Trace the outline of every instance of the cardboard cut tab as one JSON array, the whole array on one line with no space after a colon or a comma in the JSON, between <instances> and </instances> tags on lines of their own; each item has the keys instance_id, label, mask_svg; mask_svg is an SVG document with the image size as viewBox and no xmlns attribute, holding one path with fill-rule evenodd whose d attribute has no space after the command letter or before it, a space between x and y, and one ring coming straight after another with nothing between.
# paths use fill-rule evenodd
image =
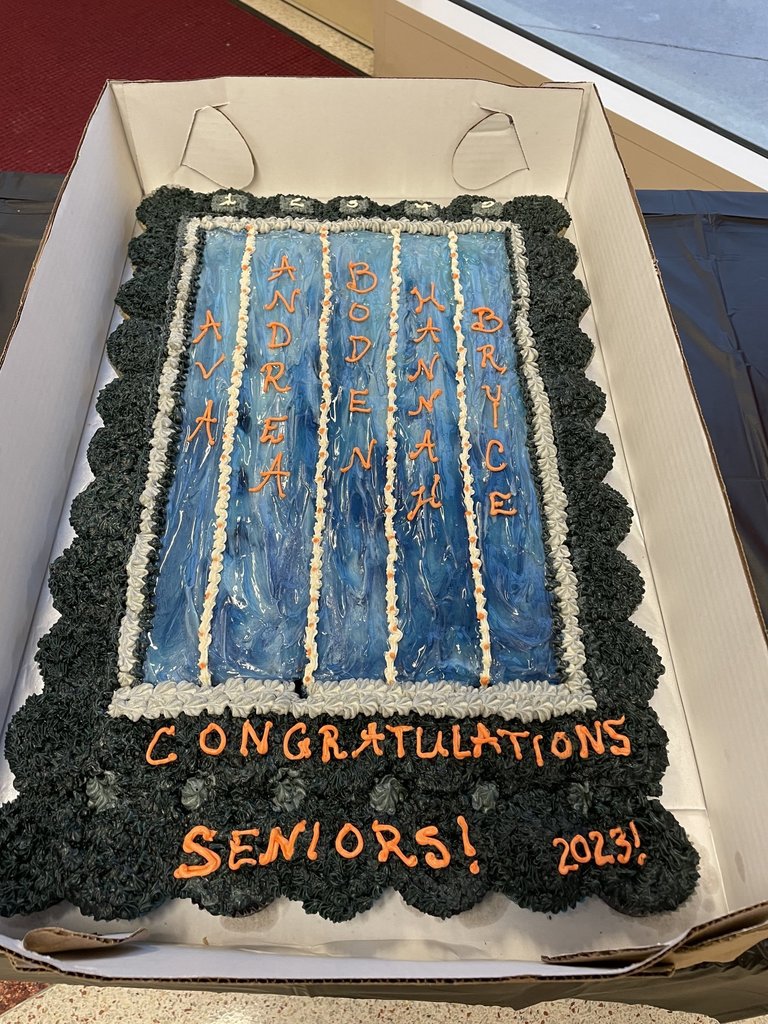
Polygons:
<instances>
[{"instance_id":1,"label":"cardboard cut tab","mask_svg":"<svg viewBox=\"0 0 768 1024\"><path fill-rule=\"evenodd\" d=\"M60 927L41 927L30 931L24 936L23 947L30 952L41 954L54 954L66 952L86 952L92 950L101 950L127 944L137 939L147 937L149 933L146 929L141 928L131 932L108 935L80 932Z\"/></svg>"},{"instance_id":2,"label":"cardboard cut tab","mask_svg":"<svg viewBox=\"0 0 768 1024\"><path fill-rule=\"evenodd\" d=\"M519 170L529 168L514 122L508 114L496 111L489 114L469 129L457 146L453 157L452 172L456 183L460 186L474 191L491 185Z\"/></svg>"},{"instance_id":3,"label":"cardboard cut tab","mask_svg":"<svg viewBox=\"0 0 768 1024\"><path fill-rule=\"evenodd\" d=\"M253 155L242 135L233 123L218 107L204 106L195 111L180 165L196 171L220 186L240 189L244 188L252 181L255 171L255 163Z\"/></svg>"}]
</instances>

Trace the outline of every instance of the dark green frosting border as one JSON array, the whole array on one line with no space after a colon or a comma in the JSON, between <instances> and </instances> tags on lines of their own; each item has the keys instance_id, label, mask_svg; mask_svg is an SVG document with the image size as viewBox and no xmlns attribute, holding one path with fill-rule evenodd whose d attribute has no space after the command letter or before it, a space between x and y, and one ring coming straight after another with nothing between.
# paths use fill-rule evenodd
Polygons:
<instances>
[{"instance_id":1,"label":"dark green frosting border","mask_svg":"<svg viewBox=\"0 0 768 1024\"><path fill-rule=\"evenodd\" d=\"M545 750L558 730L572 735L575 724L623 717L633 750L630 758L601 755L582 760L516 761L511 748L463 761L398 759L391 741L382 755L322 765L317 758L287 762L278 743L265 755L243 761L238 752L241 722L228 715L177 718L173 744L179 760L160 768L147 765L143 754L159 723L110 718L106 713L117 679L116 648L126 586L126 565L136 531L169 320L178 274L177 236L187 217L213 213L216 196L163 187L142 202L137 215L147 230L129 245L135 276L121 288L116 300L128 317L108 339L108 355L119 376L99 396L97 407L103 421L87 452L94 480L74 501L69 516L77 537L51 568L50 589L60 618L40 642L37 658L45 683L44 693L30 697L10 725L5 748L20 796L0 809L0 913L33 913L65 899L98 919L139 917L171 898L188 898L213 913L233 916L252 913L282 894L331 920L344 920L370 907L387 888L395 888L409 905L440 918L471 908L488 891L499 891L522 906L552 914L593 895L626 914L642 915L672 910L690 896L698 879L698 855L677 821L657 800L667 762L666 735L649 703L663 666L650 639L628 619L642 597L643 579L617 547L629 529L632 514L624 498L603 482L614 455L607 437L594 430L606 398L583 373L593 350L578 324L589 300L573 273L578 255L561 233L570 221L562 205L547 197L520 197L494 210L492 217L516 221L525 236L530 287L530 319L552 412L561 475L569 502L569 544L578 581L586 667L598 705L597 712L519 727L541 735ZM330 837L346 820L358 825L369 840L358 859L344 860L321 842L316 862L298 854L293 860L180 882L173 877L186 831L201 823L219 831L213 845L226 860L229 829L280 825L287 834L299 819L319 822ZM598 868L592 863L562 878L551 838L625 826L631 818L639 830L648 862ZM449 868L408 870L396 857L381 865L369 827L374 817L398 827L410 852L416 829L435 824L454 854ZM354 212L340 198L325 204L306 198L300 214L328 220L354 216L462 219L486 215L477 196L459 197L447 207L381 206L361 196ZM285 216L286 199L237 193L237 216ZM198 732L213 720L232 738L222 757L208 757L197 746ZM327 721L339 727L341 745L353 749L368 718L306 720L311 733ZM464 815L477 851L480 874L470 874L455 816ZM379 721L425 726L429 742L441 726L449 734L455 720L424 720L412 715ZM373 807L384 790L393 795L392 814ZM476 723L460 722L465 747ZM508 722L486 718L488 729L514 727ZM280 736L287 720L270 715ZM186 368L182 367L176 393L183 391ZM251 716L259 732L266 718Z\"/></svg>"}]
</instances>

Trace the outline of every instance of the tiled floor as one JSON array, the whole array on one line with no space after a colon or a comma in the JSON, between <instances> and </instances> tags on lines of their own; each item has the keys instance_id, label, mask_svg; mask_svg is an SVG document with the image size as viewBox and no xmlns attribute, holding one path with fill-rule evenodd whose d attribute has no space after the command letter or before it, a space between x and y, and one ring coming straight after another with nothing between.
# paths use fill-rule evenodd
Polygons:
<instances>
[{"instance_id":1,"label":"tiled floor","mask_svg":"<svg viewBox=\"0 0 768 1024\"><path fill-rule=\"evenodd\" d=\"M187 1019L199 1024L312 1024L329 1019L336 1024L414 1024L498 1024L637 1024L701 1024L712 1021L709 1017L613 1003L563 1001L544 1003L519 1011L490 1007L437 1003L246 995L226 993L192 993L55 985L0 1017L3 1024L167 1024Z\"/></svg>"}]
</instances>

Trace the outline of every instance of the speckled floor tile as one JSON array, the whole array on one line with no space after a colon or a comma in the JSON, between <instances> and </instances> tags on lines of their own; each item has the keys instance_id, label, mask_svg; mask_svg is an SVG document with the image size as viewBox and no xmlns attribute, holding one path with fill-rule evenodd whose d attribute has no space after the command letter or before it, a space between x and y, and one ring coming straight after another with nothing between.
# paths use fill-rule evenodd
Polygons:
<instances>
[{"instance_id":1,"label":"speckled floor tile","mask_svg":"<svg viewBox=\"0 0 768 1024\"><path fill-rule=\"evenodd\" d=\"M33 983L9 981L2 981L0 984L0 1014L41 991L45 986Z\"/></svg>"},{"instance_id":2,"label":"speckled floor tile","mask_svg":"<svg viewBox=\"0 0 768 1024\"><path fill-rule=\"evenodd\" d=\"M708 1024L712 1019L707 1016L605 1002L560 1001L541 1004L522 1010L440 1003L271 996L225 993L174 992L142 989L86 987L70 985L54 985L0 1017L2 1024L164 1024L175 1024L186 1019L194 1020L195 1024L275 1024L317 1024L318 1020L331 1020L336 1024L376 1024L383 1020L390 1024L455 1024L459 1019L462 1024L558 1024L584 1022L591 1024Z\"/></svg>"}]
</instances>

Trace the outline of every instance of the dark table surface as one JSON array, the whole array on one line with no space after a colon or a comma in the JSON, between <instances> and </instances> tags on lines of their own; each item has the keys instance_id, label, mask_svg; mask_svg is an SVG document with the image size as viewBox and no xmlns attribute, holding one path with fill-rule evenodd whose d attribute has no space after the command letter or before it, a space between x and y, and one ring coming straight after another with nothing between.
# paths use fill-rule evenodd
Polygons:
<instances>
[{"instance_id":1,"label":"dark table surface","mask_svg":"<svg viewBox=\"0 0 768 1024\"><path fill-rule=\"evenodd\" d=\"M642 191L637 194L658 259L661 274L697 394L712 441L764 616L768 620L768 193L754 193ZM14 174L0 172L0 341L4 340L12 326L27 277L63 178L57 175Z\"/></svg>"}]
</instances>

